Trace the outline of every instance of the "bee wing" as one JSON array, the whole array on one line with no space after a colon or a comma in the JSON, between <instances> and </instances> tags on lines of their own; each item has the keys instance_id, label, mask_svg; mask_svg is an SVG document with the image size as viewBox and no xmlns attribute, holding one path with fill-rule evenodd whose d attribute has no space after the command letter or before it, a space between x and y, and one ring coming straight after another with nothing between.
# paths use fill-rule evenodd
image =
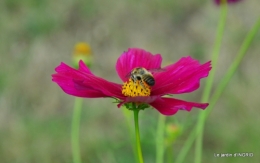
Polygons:
<instances>
[{"instance_id":1,"label":"bee wing","mask_svg":"<svg viewBox=\"0 0 260 163\"><path fill-rule=\"evenodd\" d=\"M166 69L161 68L157 68L155 69L147 69L147 71L153 74L154 73L156 73L166 71ZM125 77L126 78L130 78L131 76L132 71L131 71L128 73L127 74Z\"/></svg>"},{"instance_id":2,"label":"bee wing","mask_svg":"<svg viewBox=\"0 0 260 163\"><path fill-rule=\"evenodd\" d=\"M148 70L149 72L154 73L163 72L167 70L163 68L157 68L155 69L150 69Z\"/></svg>"}]
</instances>

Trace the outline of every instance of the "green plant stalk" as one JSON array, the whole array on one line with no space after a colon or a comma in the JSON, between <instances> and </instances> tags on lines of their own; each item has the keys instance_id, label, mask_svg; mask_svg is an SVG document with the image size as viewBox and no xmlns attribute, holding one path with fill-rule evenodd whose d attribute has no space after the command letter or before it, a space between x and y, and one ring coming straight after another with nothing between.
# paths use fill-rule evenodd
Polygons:
<instances>
[{"instance_id":1,"label":"green plant stalk","mask_svg":"<svg viewBox=\"0 0 260 163\"><path fill-rule=\"evenodd\" d=\"M207 108L204 121L206 120L206 119L209 115L212 109L213 108L223 92L229 82L236 71L238 67L243 59L248 49L257 33L260 29L260 16L257 21L250 31L247 35L245 39L242 44L241 48L240 48L238 53L235 59L220 82L211 98L209 107Z\"/></svg>"},{"instance_id":2,"label":"green plant stalk","mask_svg":"<svg viewBox=\"0 0 260 163\"><path fill-rule=\"evenodd\" d=\"M202 102L207 102L209 99L210 94L212 87L216 70L218 59L221 47L221 43L223 38L227 15L227 3L225 2L221 5L220 6L220 15L216 37L214 46L212 54L212 69L206 82L206 84L205 88L203 92L202 98ZM204 111L200 112L198 121L196 126L198 135L196 140L195 149L195 160L194 158L195 163L199 163L201 162L202 152L202 146L204 122L205 117L206 113L207 112Z\"/></svg>"},{"instance_id":3,"label":"green plant stalk","mask_svg":"<svg viewBox=\"0 0 260 163\"><path fill-rule=\"evenodd\" d=\"M143 163L143 159L141 145L140 141L139 126L138 117L139 109L136 108L133 110L134 114L135 129L136 141L136 148L138 156L139 162L139 163Z\"/></svg>"},{"instance_id":4,"label":"green plant stalk","mask_svg":"<svg viewBox=\"0 0 260 163\"><path fill-rule=\"evenodd\" d=\"M79 137L80 121L81 111L83 99L81 98L75 98L75 101L73 111L72 125L71 134L72 151L73 159L73 163L81 163L80 147L79 142Z\"/></svg>"},{"instance_id":5,"label":"green plant stalk","mask_svg":"<svg viewBox=\"0 0 260 163\"><path fill-rule=\"evenodd\" d=\"M216 70L217 67L216 67L218 60L221 47L221 45L224 33L225 23L226 25L227 11L227 6L228 5L224 4L220 6L220 14L218 26L216 36L215 42L212 53L211 57L212 67L212 68L208 77L206 81L204 90L202 96L202 102L206 102L210 99L209 98L211 91L214 79L214 77ZM202 111L201 113L203 113Z\"/></svg>"},{"instance_id":6,"label":"green plant stalk","mask_svg":"<svg viewBox=\"0 0 260 163\"><path fill-rule=\"evenodd\" d=\"M156 163L163 163L164 159L164 147L165 149L164 142L164 136L165 126L166 116L159 114L158 121L157 131L156 136L157 134L156 139Z\"/></svg>"},{"instance_id":7,"label":"green plant stalk","mask_svg":"<svg viewBox=\"0 0 260 163\"><path fill-rule=\"evenodd\" d=\"M164 153L166 153L167 163L173 163L173 155L172 154L173 150L173 146L169 146L166 148L166 152Z\"/></svg>"},{"instance_id":8,"label":"green plant stalk","mask_svg":"<svg viewBox=\"0 0 260 163\"><path fill-rule=\"evenodd\" d=\"M215 105L231 78L232 77L247 51L254 37L259 30L260 28L260 16L258 20L256 23L250 31L246 37L238 53L238 54L229 68L227 72L222 79L217 87L215 92L214 92L210 101L210 105L208 107L205 111L206 113L204 117L204 122L209 115L212 109ZM194 128L188 138L180 152L176 160L176 163L180 163L183 162L184 159L192 145L196 137L197 137L196 128Z\"/></svg>"},{"instance_id":9,"label":"green plant stalk","mask_svg":"<svg viewBox=\"0 0 260 163\"><path fill-rule=\"evenodd\" d=\"M131 115L130 116L131 111L129 110L124 106L122 109L126 122L129 133L131 140L133 143L132 142L132 147L135 159L135 162L138 162L139 158L138 160L137 150L136 152L136 146L135 142L134 133L133 128L132 130L130 123L131 125L131 119L130 121Z\"/></svg>"}]
</instances>

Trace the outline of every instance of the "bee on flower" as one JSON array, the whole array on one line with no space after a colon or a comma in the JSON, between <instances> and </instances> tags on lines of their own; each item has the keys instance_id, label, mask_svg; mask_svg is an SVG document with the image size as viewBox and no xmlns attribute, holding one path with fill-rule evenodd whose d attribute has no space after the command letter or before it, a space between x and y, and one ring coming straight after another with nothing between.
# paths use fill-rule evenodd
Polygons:
<instances>
[{"instance_id":1,"label":"bee on flower","mask_svg":"<svg viewBox=\"0 0 260 163\"><path fill-rule=\"evenodd\" d=\"M139 106L151 106L164 115L174 115L179 110L184 110L189 111L194 107L205 109L208 105L208 103L201 103L191 102L164 96L168 95L186 93L192 92L196 90L200 87L200 79L207 77L211 69L211 65L210 61L203 64L201 64L196 60L188 56L182 58L177 62L161 68L162 58L161 54L153 54L142 49L136 48L129 48L128 51L122 53L122 54L118 59L116 65L116 70L123 83L118 84L106 80L93 74L83 61L79 61L79 68L75 69L62 62L55 70L57 73L52 75L52 80L58 84L62 88L65 93L78 97L91 98L109 97L117 99L119 108L123 105L129 106L129 104L135 104ZM160 70L158 71L152 71L154 70Z\"/></svg>"}]
</instances>

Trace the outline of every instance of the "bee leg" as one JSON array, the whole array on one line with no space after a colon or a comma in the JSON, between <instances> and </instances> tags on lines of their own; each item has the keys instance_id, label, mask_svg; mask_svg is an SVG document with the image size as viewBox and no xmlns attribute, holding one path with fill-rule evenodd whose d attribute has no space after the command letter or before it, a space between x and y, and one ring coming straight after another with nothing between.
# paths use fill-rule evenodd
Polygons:
<instances>
[{"instance_id":1,"label":"bee leg","mask_svg":"<svg viewBox=\"0 0 260 163\"><path fill-rule=\"evenodd\" d=\"M136 84L136 79L133 77L131 77L131 80L134 81L132 82Z\"/></svg>"},{"instance_id":2,"label":"bee leg","mask_svg":"<svg viewBox=\"0 0 260 163\"><path fill-rule=\"evenodd\" d=\"M136 86L137 84L137 80L134 79L133 81Z\"/></svg>"},{"instance_id":3,"label":"bee leg","mask_svg":"<svg viewBox=\"0 0 260 163\"><path fill-rule=\"evenodd\" d=\"M145 89L145 87L143 81L140 81L140 83L143 89Z\"/></svg>"},{"instance_id":4,"label":"bee leg","mask_svg":"<svg viewBox=\"0 0 260 163\"><path fill-rule=\"evenodd\" d=\"M131 76L131 80L134 82L135 82L135 78Z\"/></svg>"}]
</instances>

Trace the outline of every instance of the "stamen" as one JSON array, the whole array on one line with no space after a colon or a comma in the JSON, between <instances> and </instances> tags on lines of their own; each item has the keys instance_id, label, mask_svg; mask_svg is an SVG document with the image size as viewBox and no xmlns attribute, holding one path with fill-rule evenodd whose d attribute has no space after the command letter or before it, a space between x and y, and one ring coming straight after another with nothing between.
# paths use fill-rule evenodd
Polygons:
<instances>
[{"instance_id":1,"label":"stamen","mask_svg":"<svg viewBox=\"0 0 260 163\"><path fill-rule=\"evenodd\" d=\"M126 96L132 97L139 96L149 96L151 92L151 89L149 85L148 85L144 82L141 84L138 80L135 82L133 82L130 78L129 81L125 82L122 87L122 94Z\"/></svg>"}]
</instances>

